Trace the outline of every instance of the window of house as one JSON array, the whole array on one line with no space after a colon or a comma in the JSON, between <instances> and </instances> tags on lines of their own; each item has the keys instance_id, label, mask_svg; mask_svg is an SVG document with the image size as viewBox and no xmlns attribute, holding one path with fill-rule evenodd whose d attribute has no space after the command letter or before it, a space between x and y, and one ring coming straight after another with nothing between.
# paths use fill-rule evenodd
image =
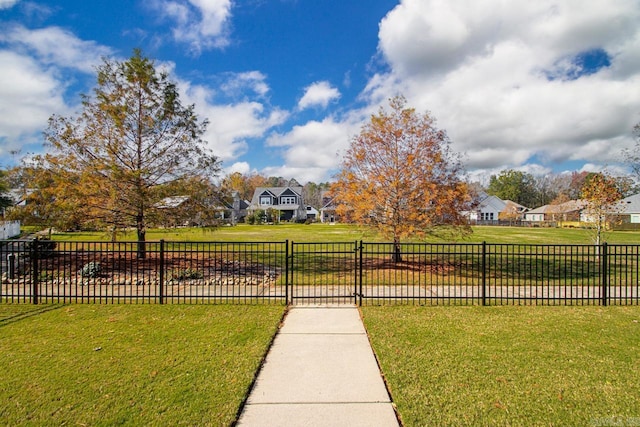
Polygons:
<instances>
[{"instance_id":1,"label":"window of house","mask_svg":"<svg viewBox=\"0 0 640 427\"><path fill-rule=\"evenodd\" d=\"M271 197L267 196L261 196L260 199L260 204L263 205L271 205Z\"/></svg>"},{"instance_id":2,"label":"window of house","mask_svg":"<svg viewBox=\"0 0 640 427\"><path fill-rule=\"evenodd\" d=\"M286 205L296 204L296 197L294 196L284 196L282 197L281 198L281 204Z\"/></svg>"}]
</instances>

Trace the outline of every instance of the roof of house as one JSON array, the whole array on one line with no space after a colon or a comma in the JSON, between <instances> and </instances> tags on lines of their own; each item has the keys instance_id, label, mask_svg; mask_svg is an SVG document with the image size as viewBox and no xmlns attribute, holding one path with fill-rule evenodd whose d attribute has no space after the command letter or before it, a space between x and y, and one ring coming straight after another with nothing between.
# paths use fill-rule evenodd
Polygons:
<instances>
[{"instance_id":1,"label":"roof of house","mask_svg":"<svg viewBox=\"0 0 640 427\"><path fill-rule=\"evenodd\" d=\"M619 212L625 214L640 213L640 194L636 194L622 199L621 204L622 205Z\"/></svg>"},{"instance_id":2,"label":"roof of house","mask_svg":"<svg viewBox=\"0 0 640 427\"><path fill-rule=\"evenodd\" d=\"M254 192L251 202L251 206L260 206L260 196L266 192L270 193L273 196L278 198L288 192L291 192L295 195L301 198L302 194L303 187L257 187ZM298 208L299 204L294 205L287 205L288 208Z\"/></svg>"},{"instance_id":3,"label":"roof of house","mask_svg":"<svg viewBox=\"0 0 640 427\"><path fill-rule=\"evenodd\" d=\"M588 203L584 200L571 200L564 203L555 205L545 205L531 210L526 213L528 214L557 214L573 212L581 210L585 208Z\"/></svg>"},{"instance_id":4,"label":"roof of house","mask_svg":"<svg viewBox=\"0 0 640 427\"><path fill-rule=\"evenodd\" d=\"M498 197L494 195L487 195L486 197L480 200L479 207L482 211L483 208L488 208L495 211L500 212L506 207L506 203Z\"/></svg>"},{"instance_id":5,"label":"roof of house","mask_svg":"<svg viewBox=\"0 0 640 427\"><path fill-rule=\"evenodd\" d=\"M505 204L506 204L505 209L515 210L518 211L523 212L528 210L528 208L527 207L517 203L510 200L504 200Z\"/></svg>"}]
</instances>

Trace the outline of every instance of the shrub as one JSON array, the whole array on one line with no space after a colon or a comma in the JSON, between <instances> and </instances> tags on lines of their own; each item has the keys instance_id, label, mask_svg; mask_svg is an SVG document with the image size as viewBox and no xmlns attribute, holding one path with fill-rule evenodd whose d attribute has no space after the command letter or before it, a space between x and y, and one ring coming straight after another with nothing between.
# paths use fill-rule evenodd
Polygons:
<instances>
[{"instance_id":1,"label":"shrub","mask_svg":"<svg viewBox=\"0 0 640 427\"><path fill-rule=\"evenodd\" d=\"M88 264L84 265L81 271L81 275L84 277L94 278L98 277L101 273L102 271L102 267L100 263L98 262L89 262Z\"/></svg>"},{"instance_id":2,"label":"shrub","mask_svg":"<svg viewBox=\"0 0 640 427\"><path fill-rule=\"evenodd\" d=\"M176 280L187 280L202 279L204 276L202 272L189 268L181 270L171 273L171 279Z\"/></svg>"}]
</instances>

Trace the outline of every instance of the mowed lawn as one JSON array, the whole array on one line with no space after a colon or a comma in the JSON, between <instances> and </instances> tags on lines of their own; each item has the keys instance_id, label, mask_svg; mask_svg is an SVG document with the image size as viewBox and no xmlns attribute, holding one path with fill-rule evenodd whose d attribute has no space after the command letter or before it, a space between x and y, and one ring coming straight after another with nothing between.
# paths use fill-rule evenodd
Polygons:
<instances>
[{"instance_id":1,"label":"mowed lawn","mask_svg":"<svg viewBox=\"0 0 640 427\"><path fill-rule=\"evenodd\" d=\"M640 307L560 307L370 306L362 308L365 324L404 426L551 426L640 425ZM29 306L0 304L0 418L8 424L146 425L228 425L233 422L285 308L268 306ZM190 241L295 241L299 242L384 241L376 232L351 225L282 225L222 227L214 230L189 229L153 230L146 235L149 240ZM461 242L560 244L591 244L591 233L582 229L474 227L474 233ZM605 235L610 244L640 244L640 232L616 232ZM100 233L54 234L58 240L108 240L110 236ZM118 237L131 241L134 234Z\"/></svg>"},{"instance_id":2,"label":"mowed lawn","mask_svg":"<svg viewBox=\"0 0 640 427\"><path fill-rule=\"evenodd\" d=\"M365 324L392 396L405 426L623 426L640 425L640 306L616 307L432 307L386 306L362 308Z\"/></svg>"},{"instance_id":3,"label":"mowed lawn","mask_svg":"<svg viewBox=\"0 0 640 427\"><path fill-rule=\"evenodd\" d=\"M285 311L284 306L178 305L93 305L41 306L0 304L0 418L2 425L161 425L224 426L233 423Z\"/></svg>"},{"instance_id":4,"label":"mowed lawn","mask_svg":"<svg viewBox=\"0 0 640 427\"><path fill-rule=\"evenodd\" d=\"M349 224L323 224L317 223L308 225L302 224L255 225L241 224L233 227L227 226L212 229L192 228L162 229L152 229L147 232L147 240L188 241L250 242L281 242L287 240L297 242L349 242L361 240L372 242L382 242L389 241L373 229ZM437 243L469 242L478 243L485 241L489 243L574 244L592 244L594 235L592 230L572 228L549 228L486 226L474 226L471 234L455 239L440 239L432 236L422 241ZM102 232L75 232L71 233L57 233L52 236L55 240L90 241L109 241L111 236ZM640 244L640 231L617 231L604 233L604 239L610 244ZM137 238L132 231L118 235L119 241L133 241Z\"/></svg>"}]
</instances>

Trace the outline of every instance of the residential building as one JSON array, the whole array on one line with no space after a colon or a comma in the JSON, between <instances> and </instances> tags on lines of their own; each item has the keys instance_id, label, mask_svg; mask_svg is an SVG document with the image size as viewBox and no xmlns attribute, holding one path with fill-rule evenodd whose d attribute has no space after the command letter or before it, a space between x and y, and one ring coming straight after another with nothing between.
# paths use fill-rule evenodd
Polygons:
<instances>
[{"instance_id":1,"label":"residential building","mask_svg":"<svg viewBox=\"0 0 640 427\"><path fill-rule=\"evenodd\" d=\"M581 219L581 213L587 204L585 200L571 200L562 204L552 205L546 205L530 210L525 213L525 220L534 223L547 223L552 222L556 223L563 222L579 222Z\"/></svg>"},{"instance_id":2,"label":"residential building","mask_svg":"<svg viewBox=\"0 0 640 427\"><path fill-rule=\"evenodd\" d=\"M324 192L322 195L322 207L320 210L320 219L322 223L334 223L338 221L338 216L336 212L336 205L334 199L329 192Z\"/></svg>"},{"instance_id":3,"label":"residential building","mask_svg":"<svg viewBox=\"0 0 640 427\"><path fill-rule=\"evenodd\" d=\"M279 218L283 221L305 221L307 217L307 213L302 194L302 187L258 187L255 191L250 204L247 210L252 213L258 210L273 210L279 212Z\"/></svg>"}]
</instances>

